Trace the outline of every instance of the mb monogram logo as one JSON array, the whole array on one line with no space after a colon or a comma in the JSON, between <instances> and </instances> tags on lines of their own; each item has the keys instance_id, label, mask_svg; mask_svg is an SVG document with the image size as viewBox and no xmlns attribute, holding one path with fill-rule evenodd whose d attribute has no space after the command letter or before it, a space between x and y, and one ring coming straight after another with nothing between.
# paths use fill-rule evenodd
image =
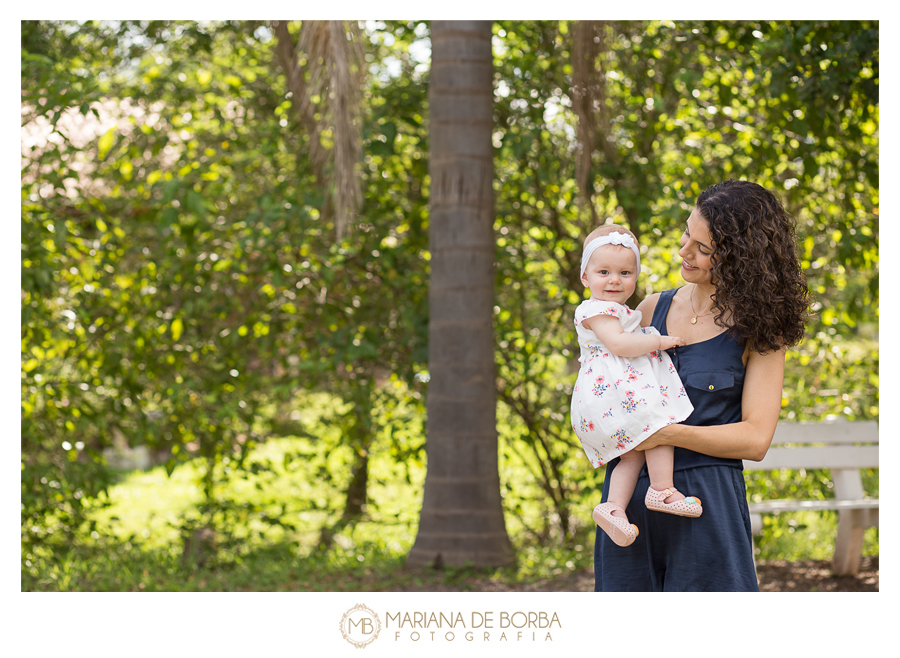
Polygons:
<instances>
[{"instance_id":1,"label":"mb monogram logo","mask_svg":"<svg viewBox=\"0 0 900 658\"><path fill-rule=\"evenodd\" d=\"M375 640L382 628L380 619L376 613L363 604L357 604L343 615L340 625L341 633L346 640L358 648L363 648Z\"/></svg>"}]
</instances>

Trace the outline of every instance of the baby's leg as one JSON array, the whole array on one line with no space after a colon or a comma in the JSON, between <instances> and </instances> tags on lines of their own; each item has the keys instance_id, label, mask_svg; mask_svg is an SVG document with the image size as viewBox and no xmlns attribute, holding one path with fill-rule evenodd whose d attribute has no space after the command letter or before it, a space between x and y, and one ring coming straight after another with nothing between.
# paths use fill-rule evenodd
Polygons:
<instances>
[{"instance_id":1,"label":"baby's leg","mask_svg":"<svg viewBox=\"0 0 900 658\"><path fill-rule=\"evenodd\" d=\"M620 456L620 461L612 473L607 501L617 504L624 510L631 500L641 470L644 464L644 452L632 450ZM611 513L616 517L627 518L624 512L617 510Z\"/></svg>"},{"instance_id":2,"label":"baby's leg","mask_svg":"<svg viewBox=\"0 0 900 658\"><path fill-rule=\"evenodd\" d=\"M647 466L652 488L660 492L668 488L674 488L673 476L674 462L674 446L666 446L662 445L645 451ZM664 502L669 503L684 499L684 495L677 491L672 495L666 498Z\"/></svg>"}]
</instances>

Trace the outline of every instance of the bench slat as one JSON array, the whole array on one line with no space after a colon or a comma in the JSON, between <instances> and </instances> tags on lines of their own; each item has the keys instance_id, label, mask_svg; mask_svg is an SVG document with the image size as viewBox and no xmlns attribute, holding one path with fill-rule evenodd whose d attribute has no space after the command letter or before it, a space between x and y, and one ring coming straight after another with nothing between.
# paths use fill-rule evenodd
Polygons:
<instances>
[{"instance_id":1,"label":"bench slat","mask_svg":"<svg viewBox=\"0 0 900 658\"><path fill-rule=\"evenodd\" d=\"M878 425L877 421L834 421L823 423L798 423L784 422L777 425L772 444L791 443L879 443Z\"/></svg>"},{"instance_id":2,"label":"bench slat","mask_svg":"<svg viewBox=\"0 0 900 658\"><path fill-rule=\"evenodd\" d=\"M879 451L878 446L826 446L822 447L796 447L790 448L776 447L770 448L764 459L759 462L744 460L744 470L774 470L783 468L794 469L812 469L819 468L842 469L878 468L879 464L878 455Z\"/></svg>"},{"instance_id":3,"label":"bench slat","mask_svg":"<svg viewBox=\"0 0 900 658\"><path fill-rule=\"evenodd\" d=\"M751 513L777 513L789 511L802 511L813 510L817 511L828 510L863 509L879 509L879 499L836 500L838 499L811 500L773 499L749 504Z\"/></svg>"}]
</instances>

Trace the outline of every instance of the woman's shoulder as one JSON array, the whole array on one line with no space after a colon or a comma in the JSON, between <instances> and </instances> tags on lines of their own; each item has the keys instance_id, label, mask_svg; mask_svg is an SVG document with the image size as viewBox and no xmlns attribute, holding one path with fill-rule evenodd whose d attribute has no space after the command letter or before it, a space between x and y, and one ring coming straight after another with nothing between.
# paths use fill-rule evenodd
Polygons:
<instances>
[{"instance_id":1,"label":"woman's shoulder","mask_svg":"<svg viewBox=\"0 0 900 658\"><path fill-rule=\"evenodd\" d=\"M661 297L662 293L653 293L639 303L636 310L640 311L644 318L651 318Z\"/></svg>"},{"instance_id":2,"label":"woman's shoulder","mask_svg":"<svg viewBox=\"0 0 900 658\"><path fill-rule=\"evenodd\" d=\"M670 305L672 299L681 287L670 289L661 292L653 293L640 302L636 310L641 312L643 318L642 323L643 326L648 326L651 322L657 307L661 301Z\"/></svg>"}]
</instances>

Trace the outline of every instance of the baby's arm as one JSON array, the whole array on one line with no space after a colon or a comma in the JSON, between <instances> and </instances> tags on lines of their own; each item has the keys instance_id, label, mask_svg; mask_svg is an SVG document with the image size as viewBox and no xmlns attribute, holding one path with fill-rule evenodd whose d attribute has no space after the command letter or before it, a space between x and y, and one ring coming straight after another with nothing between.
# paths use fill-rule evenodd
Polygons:
<instances>
[{"instance_id":1,"label":"baby's arm","mask_svg":"<svg viewBox=\"0 0 900 658\"><path fill-rule=\"evenodd\" d=\"M638 333L625 333L617 317L605 315L598 315L583 320L582 325L594 332L597 337L613 354L625 358L638 356L661 349L669 349L676 346L684 346L684 341L677 337Z\"/></svg>"}]
</instances>

